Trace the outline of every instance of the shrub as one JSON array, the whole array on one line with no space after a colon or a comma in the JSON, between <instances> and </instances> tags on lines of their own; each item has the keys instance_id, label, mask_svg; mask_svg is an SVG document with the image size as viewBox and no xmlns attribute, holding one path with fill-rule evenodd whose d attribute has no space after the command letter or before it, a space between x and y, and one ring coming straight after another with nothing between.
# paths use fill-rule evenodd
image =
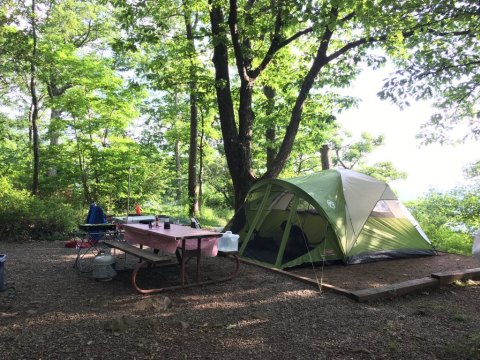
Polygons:
<instances>
[{"instance_id":1,"label":"shrub","mask_svg":"<svg viewBox=\"0 0 480 360\"><path fill-rule=\"evenodd\" d=\"M0 209L0 239L20 241L27 240L57 240L66 237L76 229L76 214L70 205L62 204L62 200L54 198L44 199L35 196L31 196L27 191L13 189L10 183L4 178L0 178L0 202L2 206Z\"/></svg>"},{"instance_id":2,"label":"shrub","mask_svg":"<svg viewBox=\"0 0 480 360\"><path fill-rule=\"evenodd\" d=\"M449 229L443 228L439 228L437 229L430 229L426 232L433 244L437 250L450 253L461 254L469 256L472 254L472 247L473 241L472 237L468 234L460 233L455 232Z\"/></svg>"}]
</instances>

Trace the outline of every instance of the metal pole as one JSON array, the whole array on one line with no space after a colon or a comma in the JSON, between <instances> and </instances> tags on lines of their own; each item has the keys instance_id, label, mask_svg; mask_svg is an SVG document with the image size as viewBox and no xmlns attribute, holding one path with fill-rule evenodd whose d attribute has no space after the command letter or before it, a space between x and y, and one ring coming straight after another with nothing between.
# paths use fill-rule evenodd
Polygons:
<instances>
[{"instance_id":1,"label":"metal pole","mask_svg":"<svg viewBox=\"0 0 480 360\"><path fill-rule=\"evenodd\" d=\"M130 195L131 177L131 173L132 167L129 167L128 180L128 191L127 204L127 208L126 221L124 222L128 223L129 209Z\"/></svg>"}]
</instances>

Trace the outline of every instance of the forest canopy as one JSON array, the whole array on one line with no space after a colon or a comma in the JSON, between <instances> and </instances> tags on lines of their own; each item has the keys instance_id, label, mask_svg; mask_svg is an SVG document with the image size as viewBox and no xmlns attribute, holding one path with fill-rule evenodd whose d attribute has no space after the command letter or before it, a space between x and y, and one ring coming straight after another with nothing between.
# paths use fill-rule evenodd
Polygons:
<instances>
[{"instance_id":1,"label":"forest canopy","mask_svg":"<svg viewBox=\"0 0 480 360\"><path fill-rule=\"evenodd\" d=\"M395 64L397 73L387 80L380 96L403 106L416 99L434 99L439 110L420 134L424 142L447 142L449 131L463 123L468 130L464 137L479 139L479 47L480 5L475 1L378 0L374 1L328 0L323 1L203 0L199 1L71 0L4 0L0 9L0 175L12 191L27 192L38 199L53 199L81 210L94 201L100 202L109 212L124 212L130 202L139 202L152 211L173 207L185 215L196 215L204 208L232 210L239 207L253 183L263 178L300 175L334 166L351 167L387 180L408 176L386 160L372 167L362 163L369 152L383 142L381 135L364 134L358 143L349 142L336 122L337 115L359 103L345 91L365 67L377 69L389 61Z\"/></svg>"}]
</instances>

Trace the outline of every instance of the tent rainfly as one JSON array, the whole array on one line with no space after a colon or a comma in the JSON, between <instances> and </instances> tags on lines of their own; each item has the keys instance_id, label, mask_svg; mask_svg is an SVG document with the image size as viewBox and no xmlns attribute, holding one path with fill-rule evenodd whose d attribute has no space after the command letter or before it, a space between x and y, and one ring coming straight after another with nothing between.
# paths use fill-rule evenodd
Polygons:
<instances>
[{"instance_id":1,"label":"tent rainfly","mask_svg":"<svg viewBox=\"0 0 480 360\"><path fill-rule=\"evenodd\" d=\"M341 261L347 264L353 264L385 259L432 255L437 254L431 243L419 225L406 208L400 203L388 184L369 176L351 170L338 169L323 171L309 175L286 180L270 179L260 181L252 187L243 205L226 228L240 235L240 255L268 266L282 269L307 263Z\"/></svg>"}]
</instances>

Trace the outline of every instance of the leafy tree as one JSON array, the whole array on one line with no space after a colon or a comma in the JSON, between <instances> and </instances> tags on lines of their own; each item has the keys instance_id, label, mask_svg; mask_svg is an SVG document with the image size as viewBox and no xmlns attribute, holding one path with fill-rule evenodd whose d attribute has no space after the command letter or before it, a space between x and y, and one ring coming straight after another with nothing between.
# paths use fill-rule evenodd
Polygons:
<instances>
[{"instance_id":1,"label":"leafy tree","mask_svg":"<svg viewBox=\"0 0 480 360\"><path fill-rule=\"evenodd\" d=\"M176 164L177 182L175 186L177 193L177 202L183 200L183 189L186 182L187 194L185 198L189 205L189 214L196 215L201 206L200 198L203 190L201 178L203 169L201 164L206 164L199 151L199 118L201 113L208 113L213 105L211 100L212 84L212 77L201 58L205 50L205 42L201 39L205 32L202 28L199 10L204 4L190 1L166 2L131 2L117 0L112 2L118 9L127 37L118 41L115 48L120 53L124 51L137 51L141 56L141 63L136 69L139 79L155 92L155 96L159 97L158 101L150 101L148 105L154 107L148 110L148 129L143 133L150 141L162 143L163 151L174 155ZM188 172L188 182L184 181L184 172ZM209 142L203 142L204 146ZM187 152L189 157L184 156Z\"/></svg>"},{"instance_id":2,"label":"leafy tree","mask_svg":"<svg viewBox=\"0 0 480 360\"><path fill-rule=\"evenodd\" d=\"M407 174L395 168L391 162L387 161L378 162L371 165L366 165L365 161L368 154L384 145L384 139L383 135L373 136L367 132L362 133L360 141L352 141L351 134L347 131L338 133L336 137L327 146L335 153L332 157L332 161L335 166L347 169L354 169L365 174L372 176L387 183L393 180L407 178Z\"/></svg>"},{"instance_id":3,"label":"leafy tree","mask_svg":"<svg viewBox=\"0 0 480 360\"><path fill-rule=\"evenodd\" d=\"M406 179L408 176L408 174L399 170L395 168L391 162L386 161L382 162L378 162L370 166L363 165L359 171L363 173L371 176L388 183L394 180L402 179Z\"/></svg>"},{"instance_id":4,"label":"leafy tree","mask_svg":"<svg viewBox=\"0 0 480 360\"><path fill-rule=\"evenodd\" d=\"M131 139L122 139L131 120L138 116L135 106L140 98L134 89L124 87L123 80L113 74L109 61L103 60L94 61L90 58L83 65L82 80L75 86L67 90L63 96L57 100L56 104L64 113L61 124L57 125L62 132L70 135L75 147L71 147L69 142L58 146L73 152L71 159L75 159L77 164L77 172L80 176L86 202L91 202L107 192L102 190L103 186L115 183L111 177L117 172L111 166L117 161L117 166L129 166L133 159L121 162L116 152L121 153L121 147L129 143L131 147L136 146Z\"/></svg>"},{"instance_id":5,"label":"leafy tree","mask_svg":"<svg viewBox=\"0 0 480 360\"><path fill-rule=\"evenodd\" d=\"M400 69L386 82L380 94L382 98L388 98L402 106L409 106L409 97L417 100L434 99L438 112L432 116L429 122L424 125L419 137L426 143L439 142L462 141L468 137L478 139L480 135L479 108L480 86L480 40L478 36L480 20L480 5L477 1L467 0L462 2L448 1L426 2L424 8L429 11L430 23L428 28L417 30L416 34L405 40L405 51L394 59ZM464 127L464 131L454 131L460 124Z\"/></svg>"},{"instance_id":6,"label":"leafy tree","mask_svg":"<svg viewBox=\"0 0 480 360\"><path fill-rule=\"evenodd\" d=\"M384 137L381 135L375 137L370 134L365 132L361 134L361 140L354 142L348 142L351 137L350 133L347 132L336 137L332 142L331 147L334 153L332 161L335 166L340 166L346 169L351 169L358 165L360 165L366 154L371 153L374 149L384 145Z\"/></svg>"},{"instance_id":7,"label":"leafy tree","mask_svg":"<svg viewBox=\"0 0 480 360\"><path fill-rule=\"evenodd\" d=\"M359 70L357 66L361 61L377 66L384 59L367 50L381 46L390 55L402 56L408 47L426 40L430 43L445 36L443 29L455 26L457 16L456 12L444 13L442 9L453 4L447 0L433 4L422 1L393 1L363 2L340 1L308 2L283 1L275 2L231 0L227 3L211 0L209 3L216 90L226 156L235 191L235 206L239 207L253 182L260 177L276 177L283 169L291 153L313 90L324 91L332 87L349 85ZM289 116L281 144L269 169L262 174L257 174L253 171L252 140L256 131L256 108L254 104L256 84L260 82L267 69L285 51L290 51L292 64L301 59L310 59L303 72L283 72L284 77L297 80L295 100L289 108ZM233 73L230 60L232 56L237 70ZM459 8L463 8L463 4L454 4ZM425 33L432 35L426 39Z\"/></svg>"},{"instance_id":8,"label":"leafy tree","mask_svg":"<svg viewBox=\"0 0 480 360\"><path fill-rule=\"evenodd\" d=\"M125 144L126 129L138 115L136 107L143 91L137 86L128 87L116 70L108 45L113 33L113 18L109 13L110 9L93 0L85 1L66 0L56 1L39 0L31 3L32 7L27 7L24 3L12 1L1 19L1 32L6 35L0 43L5 55L0 60L5 67L0 70L2 89L8 94L2 104L11 108L19 103L17 118L22 119L29 112L31 141L38 149L38 154L34 151L33 172L38 182L32 189L32 193L36 193L35 187L41 189L40 195L62 194L67 200L82 200L87 202L114 194L114 176L119 173L115 168L121 166L121 158ZM26 133L19 126L23 124L18 120L16 128L6 130L11 137ZM23 152L10 155L27 164L30 157L22 159ZM32 119L37 116L37 131L32 125ZM135 159L126 161L127 168ZM31 40L35 33L38 43ZM29 110L30 103L36 103L37 111L33 105ZM13 121L11 110L8 121ZM129 145L134 146L134 142L130 138ZM30 173L27 168L24 174Z\"/></svg>"}]
</instances>

